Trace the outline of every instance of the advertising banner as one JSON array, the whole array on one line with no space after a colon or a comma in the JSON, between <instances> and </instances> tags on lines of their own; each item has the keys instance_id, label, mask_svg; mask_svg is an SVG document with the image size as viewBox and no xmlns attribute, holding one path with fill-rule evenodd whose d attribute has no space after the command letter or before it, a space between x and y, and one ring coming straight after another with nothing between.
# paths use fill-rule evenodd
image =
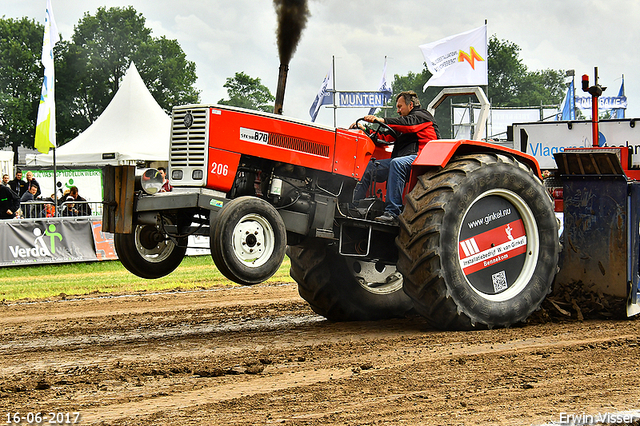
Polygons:
<instances>
[{"instance_id":1,"label":"advertising banner","mask_svg":"<svg viewBox=\"0 0 640 426\"><path fill-rule=\"evenodd\" d=\"M542 169L557 169L553 154L563 152L565 148L572 147L584 148L593 146L592 126L591 121L518 123L513 125L514 148L522 151L535 157ZM619 120L600 120L599 125L599 144L603 147L629 147L633 167L640 167L640 135L639 130L640 126L636 126L635 119L623 119Z\"/></svg>"},{"instance_id":2,"label":"advertising banner","mask_svg":"<svg viewBox=\"0 0 640 426\"><path fill-rule=\"evenodd\" d=\"M608 110L613 109L627 109L627 100L626 96L608 97L602 97L602 96L598 98L598 106L600 111ZM576 108L583 110L591 111L592 105L592 96L576 96L575 99L575 104Z\"/></svg>"},{"instance_id":3,"label":"advertising banner","mask_svg":"<svg viewBox=\"0 0 640 426\"><path fill-rule=\"evenodd\" d=\"M56 177L61 186L58 192L58 198L66 190L73 186L78 187L80 195L88 201L93 202L98 201L102 201L103 197L102 188L102 170L97 168L95 169L87 169L57 170ZM40 185L43 197L48 197L54 192L53 170L33 170L34 177ZM29 168L23 168L23 179Z\"/></svg>"},{"instance_id":4,"label":"advertising banner","mask_svg":"<svg viewBox=\"0 0 640 426\"><path fill-rule=\"evenodd\" d=\"M89 218L50 218L52 219L0 220L0 267L11 266L32 266L46 264L57 264L78 262L118 260L114 244L114 234L102 231L102 221ZM191 235L188 240L187 256L210 254L208 237Z\"/></svg>"},{"instance_id":5,"label":"advertising banner","mask_svg":"<svg viewBox=\"0 0 640 426\"><path fill-rule=\"evenodd\" d=\"M49 219L16 221L12 220L0 221L0 266L11 266L50 263L61 263L97 260L92 229L92 222L88 220L66 220L62 218L53 218Z\"/></svg>"},{"instance_id":6,"label":"advertising banner","mask_svg":"<svg viewBox=\"0 0 640 426\"><path fill-rule=\"evenodd\" d=\"M91 225L95 247L96 256L98 260L118 260L114 245L114 234L102 231L102 220L92 220Z\"/></svg>"}]
</instances>

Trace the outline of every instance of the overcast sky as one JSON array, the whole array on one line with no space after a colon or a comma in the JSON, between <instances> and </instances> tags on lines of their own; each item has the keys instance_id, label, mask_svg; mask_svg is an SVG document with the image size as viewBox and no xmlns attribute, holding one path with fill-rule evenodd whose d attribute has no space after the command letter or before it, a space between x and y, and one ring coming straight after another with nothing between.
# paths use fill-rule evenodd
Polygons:
<instances>
[{"instance_id":1,"label":"overcast sky","mask_svg":"<svg viewBox=\"0 0 640 426\"><path fill-rule=\"evenodd\" d=\"M520 56L530 71L546 69L575 70L578 87L581 74L589 74L592 83L595 66L599 68L600 85L608 87L603 96L617 96L623 74L628 104L627 117L640 117L640 100L635 96L640 90L640 55L636 46L640 38L640 2L625 0L535 0L464 0L444 1L406 0L394 2L387 0L309 0L310 16L290 65L283 114L309 121L309 108L335 55L337 90L377 90L384 62L384 56L388 56L387 79L391 83L394 74L406 75L409 71L421 72L424 59L418 46L478 27L488 20L488 34L517 44L521 49ZM203 103L214 103L227 96L222 84L240 70L259 79L275 94L279 63L275 32L277 25L273 0L51 0L55 18L63 39L70 39L74 27L86 12L94 15L99 6L132 6L144 16L154 35L178 40L189 60L196 62L198 79L197 84ZM43 24L46 0L2 0L2 14L7 18L31 17ZM356 118L367 113L366 109L338 109L338 126L346 126ZM333 125L333 110L322 107L316 122Z\"/></svg>"}]
</instances>

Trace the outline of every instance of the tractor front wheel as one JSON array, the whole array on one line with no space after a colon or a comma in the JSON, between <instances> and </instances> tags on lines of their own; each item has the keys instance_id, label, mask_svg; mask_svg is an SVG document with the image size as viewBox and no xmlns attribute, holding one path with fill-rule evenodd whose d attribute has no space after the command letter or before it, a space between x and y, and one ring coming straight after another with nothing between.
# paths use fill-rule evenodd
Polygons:
<instances>
[{"instance_id":1,"label":"tractor front wheel","mask_svg":"<svg viewBox=\"0 0 640 426\"><path fill-rule=\"evenodd\" d=\"M278 211L269 203L259 198L251 196L245 196L234 199L226 204L217 216L212 216L210 227L210 247L212 257L217 267L224 276L237 283L245 285L257 284L270 278L279 268L284 258L286 246L286 231L284 223Z\"/></svg>"},{"instance_id":2,"label":"tractor front wheel","mask_svg":"<svg viewBox=\"0 0 640 426\"><path fill-rule=\"evenodd\" d=\"M115 249L119 259L124 267L137 276L148 279L156 279L167 275L172 272L179 266L185 255L187 247L187 238L171 239L157 227L152 225L136 225L133 234L115 234L114 241ZM168 223L168 219L163 219Z\"/></svg>"}]
</instances>

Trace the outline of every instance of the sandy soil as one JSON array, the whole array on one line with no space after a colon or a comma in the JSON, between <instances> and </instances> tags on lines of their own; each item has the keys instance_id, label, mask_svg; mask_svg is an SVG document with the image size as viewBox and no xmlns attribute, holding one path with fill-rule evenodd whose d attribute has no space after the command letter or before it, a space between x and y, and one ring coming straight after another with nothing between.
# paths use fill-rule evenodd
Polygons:
<instances>
[{"instance_id":1,"label":"sandy soil","mask_svg":"<svg viewBox=\"0 0 640 426\"><path fill-rule=\"evenodd\" d=\"M542 314L522 327L474 332L441 332L432 330L419 318L375 322L331 323L314 314L298 296L295 284L284 284L182 293L86 298L0 305L0 424L7 424L14 414L43 413L50 422L52 413L70 413L71 424L79 412L81 424L128 425L261 425L272 424L299 425L540 425L586 414L595 415L639 409L640 327L639 320L541 320Z\"/></svg>"}]
</instances>

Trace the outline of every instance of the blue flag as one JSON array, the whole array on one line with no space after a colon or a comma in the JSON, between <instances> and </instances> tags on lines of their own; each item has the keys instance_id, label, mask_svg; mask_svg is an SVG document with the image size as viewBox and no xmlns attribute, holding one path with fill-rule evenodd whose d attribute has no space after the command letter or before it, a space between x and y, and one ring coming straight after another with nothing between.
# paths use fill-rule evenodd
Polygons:
<instances>
[{"instance_id":1,"label":"blue flag","mask_svg":"<svg viewBox=\"0 0 640 426\"><path fill-rule=\"evenodd\" d=\"M381 80L378 91L384 93L384 99L383 103L386 103L391 98L392 92L391 88L388 84L386 80L386 68L387 64L385 57L385 61ZM377 108L370 108L369 115L373 115Z\"/></svg>"},{"instance_id":2,"label":"blue flag","mask_svg":"<svg viewBox=\"0 0 640 426\"><path fill-rule=\"evenodd\" d=\"M334 104L333 80L332 73L331 69L326 75L323 81L320 89L317 94L311 107L309 112L311 117L311 121L315 122L318 113L322 105L330 104Z\"/></svg>"},{"instance_id":3,"label":"blue flag","mask_svg":"<svg viewBox=\"0 0 640 426\"><path fill-rule=\"evenodd\" d=\"M574 82L572 81L569 86L567 93L563 102L562 111L562 120L565 121L575 120L575 103L574 98L575 94L574 87Z\"/></svg>"},{"instance_id":4,"label":"blue flag","mask_svg":"<svg viewBox=\"0 0 640 426\"><path fill-rule=\"evenodd\" d=\"M623 108L612 109L612 118L618 119L622 119L625 118L625 109ZM624 76L622 76L622 82L619 90L618 97L623 97L625 96L624 91Z\"/></svg>"}]
</instances>

